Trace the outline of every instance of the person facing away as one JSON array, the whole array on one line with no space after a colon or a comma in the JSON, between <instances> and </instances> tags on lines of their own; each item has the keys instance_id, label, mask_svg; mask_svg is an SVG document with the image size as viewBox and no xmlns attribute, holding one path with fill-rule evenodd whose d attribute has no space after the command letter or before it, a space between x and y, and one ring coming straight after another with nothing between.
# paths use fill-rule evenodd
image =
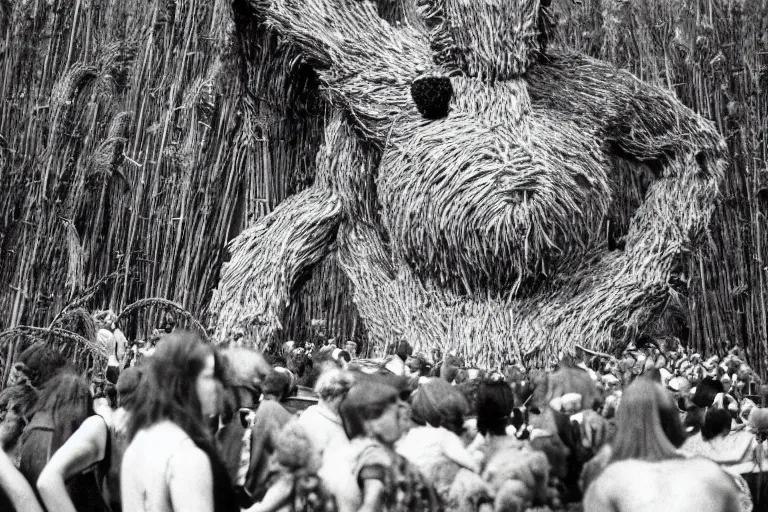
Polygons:
<instances>
[{"instance_id":1,"label":"person facing away","mask_svg":"<svg viewBox=\"0 0 768 512\"><path fill-rule=\"evenodd\" d=\"M31 485L19 471L16 463L19 453L21 436L34 407L37 396L36 390L27 384L6 387L0 394L0 511L6 512L43 512L42 508Z\"/></svg>"},{"instance_id":2,"label":"person facing away","mask_svg":"<svg viewBox=\"0 0 768 512\"><path fill-rule=\"evenodd\" d=\"M331 368L322 373L316 383L315 390L319 397L318 404L310 406L297 418L298 425L304 429L310 445L318 460L322 460L323 452L339 444L347 444L348 440L339 413L339 406L354 382L353 376L348 372L334 368Z\"/></svg>"},{"instance_id":3,"label":"person facing away","mask_svg":"<svg viewBox=\"0 0 768 512\"><path fill-rule=\"evenodd\" d=\"M489 494L479 475L479 463L466 448L460 437L464 427L464 417L469 411L469 405L465 397L453 386L442 379L433 378L422 384L414 393L411 410L411 418L415 424L397 444L397 452L415 466L435 488L447 510L464 510L466 504L489 500Z\"/></svg>"},{"instance_id":4,"label":"person facing away","mask_svg":"<svg viewBox=\"0 0 768 512\"><path fill-rule=\"evenodd\" d=\"M130 413L138 401L138 396L135 392L140 382L142 367L133 367L122 372L117 381L117 410L108 415L96 415L89 417L53 456L40 475L37 482L37 489L46 507L60 512L74 512L76 508L67 492L65 482L75 476L89 471L95 468L97 480L102 494L104 509L116 512L121 511L119 479L123 453L127 445L127 424Z\"/></svg>"},{"instance_id":5,"label":"person facing away","mask_svg":"<svg viewBox=\"0 0 768 512\"><path fill-rule=\"evenodd\" d=\"M701 458L685 459L677 450L685 436L672 399L660 385L647 379L639 378L626 389L618 413L618 426L608 457L608 465L587 489L583 508L587 512L649 512L661 510L674 510L678 512L729 512L739 510L739 492L733 480L714 462Z\"/></svg>"},{"instance_id":6,"label":"person facing away","mask_svg":"<svg viewBox=\"0 0 768 512\"><path fill-rule=\"evenodd\" d=\"M65 369L47 382L41 391L33 415L22 436L21 447L19 458L19 469L34 489L40 475L52 456L89 417L93 416L92 397L88 384L83 378ZM73 477L67 483L67 490L78 512L104 510L100 504L98 487L94 473L90 472Z\"/></svg>"},{"instance_id":7,"label":"person facing away","mask_svg":"<svg viewBox=\"0 0 768 512\"><path fill-rule=\"evenodd\" d=\"M228 474L215 448L212 433L207 430L207 419L217 414L222 368L214 347L192 333L177 330L167 335L149 360L137 391L140 399L130 416L127 427L129 443L122 459L120 484L123 510L134 512L229 512L238 510L235 497Z\"/></svg>"}]
</instances>

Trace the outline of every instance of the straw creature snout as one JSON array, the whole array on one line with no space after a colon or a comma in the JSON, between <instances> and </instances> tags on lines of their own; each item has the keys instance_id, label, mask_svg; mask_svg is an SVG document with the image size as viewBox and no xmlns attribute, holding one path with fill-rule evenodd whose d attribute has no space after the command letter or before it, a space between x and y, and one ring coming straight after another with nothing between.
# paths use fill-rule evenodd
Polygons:
<instances>
[{"instance_id":1,"label":"straw creature snout","mask_svg":"<svg viewBox=\"0 0 768 512\"><path fill-rule=\"evenodd\" d=\"M443 284L455 284L456 292L467 293L488 289L505 292L523 280L553 273L558 263L574 257L597 243L599 227L613 199L608 165L598 143L596 134L587 132L566 121L552 123L531 112L527 89L522 81L497 82L493 85L476 79L454 77L452 82L455 93L447 118L425 122L413 111L395 128L381 160L377 193L393 249L418 272L438 277Z\"/></svg>"}]
</instances>

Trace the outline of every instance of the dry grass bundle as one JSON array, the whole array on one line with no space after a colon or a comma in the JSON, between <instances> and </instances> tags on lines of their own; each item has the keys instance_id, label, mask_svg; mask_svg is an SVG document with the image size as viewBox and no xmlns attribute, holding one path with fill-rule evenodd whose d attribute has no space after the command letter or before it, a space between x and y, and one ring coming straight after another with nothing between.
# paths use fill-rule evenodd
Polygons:
<instances>
[{"instance_id":1,"label":"dry grass bundle","mask_svg":"<svg viewBox=\"0 0 768 512\"><path fill-rule=\"evenodd\" d=\"M79 307L72 309L68 309L49 326L49 329L58 328L81 335L85 339L95 342L97 337L97 327L93 316L84 308Z\"/></svg>"},{"instance_id":2,"label":"dry grass bundle","mask_svg":"<svg viewBox=\"0 0 768 512\"><path fill-rule=\"evenodd\" d=\"M207 339L207 334L205 329L195 317L195 316L180 305L174 302L160 298L145 298L137 301L129 305L121 311L114 323L118 324L126 319L131 315L141 310L151 308L165 310L172 310L181 317L185 321L195 328L204 339Z\"/></svg>"},{"instance_id":3,"label":"dry grass bundle","mask_svg":"<svg viewBox=\"0 0 768 512\"><path fill-rule=\"evenodd\" d=\"M72 10L44 0L0 4L0 41L13 41L0 49L0 150L0 326L35 325L61 327L79 305L119 311L142 297L163 297L196 314L203 313L218 275L225 243L254 218L263 216L287 195L311 180L315 152L294 152L290 147L312 147L321 134L310 128L318 124L295 99L312 86L310 75L300 70L290 52L278 52L275 38L249 21L232 31L232 2L182 2L170 14L164 1L108 0L104 2L74 3ZM151 323L131 322L128 337L144 336ZM244 97L253 100L253 116L243 123ZM255 63L280 53L272 69ZM256 134L251 139L241 136L246 130ZM13 358L13 342L7 350Z\"/></svg>"},{"instance_id":4,"label":"dry grass bundle","mask_svg":"<svg viewBox=\"0 0 768 512\"><path fill-rule=\"evenodd\" d=\"M416 112L393 132L378 171L377 192L394 253L409 263L418 275L426 276L457 292L467 294L487 290L500 294L512 287L514 294L536 283L537 277L550 275L576 261L598 245L602 222L617 191L612 190L605 158L595 140L596 127L579 127L564 117L553 119L532 109L525 84L507 81L494 86L457 77L453 82L456 95L449 118L424 125Z\"/></svg>"},{"instance_id":5,"label":"dry grass bundle","mask_svg":"<svg viewBox=\"0 0 768 512\"><path fill-rule=\"evenodd\" d=\"M42 341L51 345L71 357L74 362L81 364L86 363L78 357L87 354L97 361L106 362L107 357L106 348L71 331L59 328L41 328L29 326L19 326L0 332L0 346L7 344L15 338L20 336L30 338L36 341Z\"/></svg>"},{"instance_id":6,"label":"dry grass bundle","mask_svg":"<svg viewBox=\"0 0 768 512\"><path fill-rule=\"evenodd\" d=\"M539 0L497 0L478 2L463 0L419 0L427 24L430 29L431 45L437 64L460 69L468 76L490 81L511 79L521 76L539 57L546 45L548 13Z\"/></svg>"},{"instance_id":7,"label":"dry grass bundle","mask_svg":"<svg viewBox=\"0 0 768 512\"><path fill-rule=\"evenodd\" d=\"M255 342L260 343L275 331L282 328L280 321L283 309L290 304L291 297L300 278L318 261L327 254L329 245L335 236L341 209L338 200L330 194L316 188L311 188L283 202L271 215L251 229L245 231L229 245L234 257L222 269L222 280L211 304L211 309L217 312L219 325L242 325L247 329L256 331ZM227 339L230 334L226 328L217 335L221 339ZM266 287L259 286L264 281L270 284Z\"/></svg>"}]
</instances>

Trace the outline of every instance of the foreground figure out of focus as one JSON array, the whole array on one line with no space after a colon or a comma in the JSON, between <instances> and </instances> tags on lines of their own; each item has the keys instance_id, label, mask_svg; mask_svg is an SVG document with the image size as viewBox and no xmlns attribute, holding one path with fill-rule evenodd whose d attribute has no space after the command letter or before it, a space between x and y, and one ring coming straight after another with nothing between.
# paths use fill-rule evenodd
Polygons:
<instances>
[{"instance_id":1,"label":"foreground figure out of focus","mask_svg":"<svg viewBox=\"0 0 768 512\"><path fill-rule=\"evenodd\" d=\"M207 428L207 419L217 413L221 369L213 347L191 333L175 332L166 337L150 360L138 390L141 401L132 413L127 430L131 441L123 456L121 484L123 510L134 512L180 512L184 511L219 512L238 510L227 472L215 448L212 435Z\"/></svg>"}]
</instances>

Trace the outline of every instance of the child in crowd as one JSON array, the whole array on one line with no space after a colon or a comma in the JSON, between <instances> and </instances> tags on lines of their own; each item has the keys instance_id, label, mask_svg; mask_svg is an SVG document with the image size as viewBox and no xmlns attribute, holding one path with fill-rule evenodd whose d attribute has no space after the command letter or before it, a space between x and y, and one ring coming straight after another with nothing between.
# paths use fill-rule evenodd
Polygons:
<instances>
[{"instance_id":1,"label":"child in crowd","mask_svg":"<svg viewBox=\"0 0 768 512\"><path fill-rule=\"evenodd\" d=\"M381 382L362 379L353 385L340 407L340 415L351 444L332 459L326 456L320 475L336 498L339 512L414 512L443 510L440 500L432 487L415 467L395 451L395 444L402 435L401 410L398 389Z\"/></svg>"}]
</instances>

